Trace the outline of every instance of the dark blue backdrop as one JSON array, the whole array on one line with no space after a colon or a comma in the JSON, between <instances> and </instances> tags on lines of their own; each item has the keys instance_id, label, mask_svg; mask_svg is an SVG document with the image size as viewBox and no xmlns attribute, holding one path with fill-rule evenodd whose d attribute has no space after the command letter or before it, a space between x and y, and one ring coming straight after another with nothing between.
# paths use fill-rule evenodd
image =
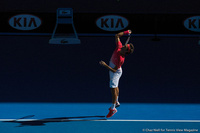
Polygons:
<instances>
[{"instance_id":1,"label":"dark blue backdrop","mask_svg":"<svg viewBox=\"0 0 200 133\"><path fill-rule=\"evenodd\" d=\"M115 0L108 0L104 1L100 0L84 0L86 1L80 0L56 0L48 1L42 0L44 1L38 0L30 1L20 0L16 1L12 0L2 0L0 6L0 11L11 11L22 10L37 11L54 12L59 8L65 7L65 8L69 7L74 9L75 12L79 12L98 13L142 13L147 14L151 13L152 14L156 13L160 14L175 13L181 13L185 14L192 13L192 14L196 13L196 14L200 13L199 5L199 1L193 0L194 1L188 0L169 0L165 1L155 0L118 0L121 1Z\"/></svg>"},{"instance_id":2,"label":"dark blue backdrop","mask_svg":"<svg viewBox=\"0 0 200 133\"><path fill-rule=\"evenodd\" d=\"M81 41L81 45L51 45L47 43L50 37L32 36L1 36L0 63L0 82L0 101L3 102L111 102L111 96L109 86L109 81L108 70L99 65L98 61L103 60L108 63L111 55L115 47L114 37L80 37ZM197 44L198 38L173 38L161 37L161 41L151 41L152 37L132 37L131 40L135 46L135 52L127 57L123 66L123 75L120 81L120 102L168 102L172 103L179 102L187 103L191 102L196 103L200 102L199 94L200 72L199 70L200 66L200 46ZM123 43L126 38L125 36L122 40Z\"/></svg>"}]
</instances>

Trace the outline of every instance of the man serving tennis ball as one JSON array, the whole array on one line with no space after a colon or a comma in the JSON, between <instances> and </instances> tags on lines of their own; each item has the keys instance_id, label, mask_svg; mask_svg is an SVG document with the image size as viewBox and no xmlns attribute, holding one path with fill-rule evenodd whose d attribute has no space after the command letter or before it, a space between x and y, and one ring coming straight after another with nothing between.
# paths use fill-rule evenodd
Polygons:
<instances>
[{"instance_id":1,"label":"man serving tennis ball","mask_svg":"<svg viewBox=\"0 0 200 133\"><path fill-rule=\"evenodd\" d=\"M133 44L129 43L129 44L122 45L121 40L120 42L120 37L124 35L129 35L133 32L130 30L126 30L128 31L121 32L115 35L116 47L116 48L113 53L111 58L110 61L109 65L108 65L103 61L98 62L103 66L107 68L109 70L110 80L110 85L112 97L112 105L109 109L109 112L107 116L105 117L109 118L113 116L117 111L116 107L119 107L120 105L119 101L118 100L119 94L119 90L118 86L119 80L122 74L122 70L121 66L123 65L125 58L126 55L133 53L134 49L134 48Z\"/></svg>"}]
</instances>

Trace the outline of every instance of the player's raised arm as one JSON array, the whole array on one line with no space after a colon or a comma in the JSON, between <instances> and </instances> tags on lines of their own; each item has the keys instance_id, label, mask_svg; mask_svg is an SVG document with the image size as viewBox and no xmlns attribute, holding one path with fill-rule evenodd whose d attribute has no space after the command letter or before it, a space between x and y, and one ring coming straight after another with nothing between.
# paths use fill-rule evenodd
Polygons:
<instances>
[{"instance_id":1,"label":"player's raised arm","mask_svg":"<svg viewBox=\"0 0 200 133\"><path fill-rule=\"evenodd\" d=\"M131 34L133 32L131 30L127 30L127 31L120 32L115 35L115 39L116 43L120 41L120 37L124 35Z\"/></svg>"}]
</instances>

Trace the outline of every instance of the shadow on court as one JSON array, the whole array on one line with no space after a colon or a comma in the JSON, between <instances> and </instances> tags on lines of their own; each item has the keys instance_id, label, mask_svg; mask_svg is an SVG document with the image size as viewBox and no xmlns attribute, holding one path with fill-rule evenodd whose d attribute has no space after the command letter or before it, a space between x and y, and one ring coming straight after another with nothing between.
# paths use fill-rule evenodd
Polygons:
<instances>
[{"instance_id":1,"label":"shadow on court","mask_svg":"<svg viewBox=\"0 0 200 133\"><path fill-rule=\"evenodd\" d=\"M20 125L16 127L31 126L45 126L46 123L55 122L68 122L83 121L91 121L102 120L106 120L105 117L106 116L85 116L69 117L61 117L53 118L37 119L25 119L27 118L34 117L34 115L30 115L17 119L9 121L5 121L3 122L15 123L19 123Z\"/></svg>"}]
</instances>

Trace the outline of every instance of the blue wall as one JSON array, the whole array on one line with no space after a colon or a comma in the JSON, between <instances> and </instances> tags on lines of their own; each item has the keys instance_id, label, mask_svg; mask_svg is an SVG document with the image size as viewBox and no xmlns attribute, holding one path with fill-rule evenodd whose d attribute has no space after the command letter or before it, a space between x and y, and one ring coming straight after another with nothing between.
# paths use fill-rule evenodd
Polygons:
<instances>
[{"instance_id":1,"label":"blue wall","mask_svg":"<svg viewBox=\"0 0 200 133\"><path fill-rule=\"evenodd\" d=\"M47 43L50 37L32 36L1 36L0 63L0 82L0 101L3 102L111 102L111 96L109 86L109 81L108 70L99 65L98 61L103 60L108 63L111 55L115 47L114 37L80 37L81 41L81 45L51 45ZM200 81L199 75L200 61L200 46L197 44L198 38L173 38L161 37L161 41L151 41L152 37L132 37L131 40L135 46L135 52L127 57L123 66L123 74L120 83L120 102L149 102L174 103L178 102L183 103L199 103L200 101L199 95ZM126 39L125 37L121 39L123 43Z\"/></svg>"}]
</instances>

